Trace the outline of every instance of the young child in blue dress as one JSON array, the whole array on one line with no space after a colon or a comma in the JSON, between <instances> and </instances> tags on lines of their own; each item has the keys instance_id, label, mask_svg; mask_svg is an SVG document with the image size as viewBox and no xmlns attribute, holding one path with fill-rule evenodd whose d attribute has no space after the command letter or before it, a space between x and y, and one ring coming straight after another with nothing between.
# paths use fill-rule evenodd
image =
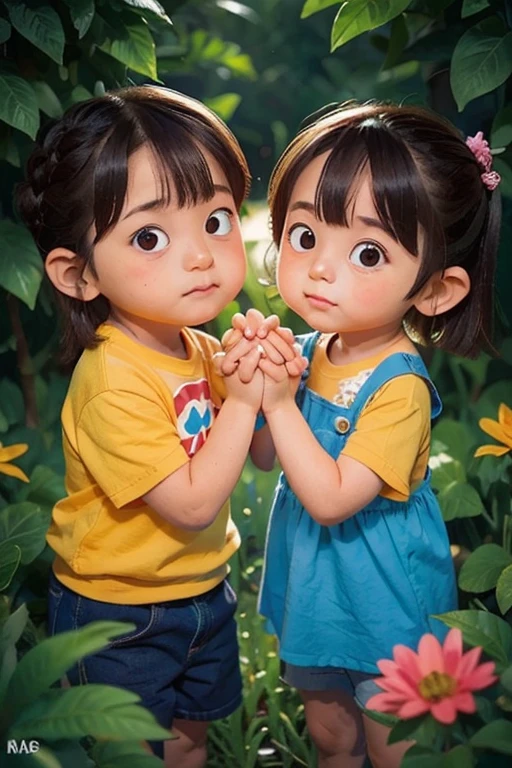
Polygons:
<instances>
[{"instance_id":1,"label":"young child in blue dress","mask_svg":"<svg viewBox=\"0 0 512 768\"><path fill-rule=\"evenodd\" d=\"M260 344L266 353L257 364L264 373L262 409L267 425L258 432L255 458L263 469L272 463L274 448L282 468L271 514L259 608L279 640L284 680L298 689L304 703L308 728L318 750L320 768L360 768L368 752L374 768L395 768L410 744L387 745L388 729L360 712L372 695L380 691L374 681L378 659L389 658L396 643L416 648L423 633L445 634L443 625L432 616L456 608L456 586L448 538L437 500L430 486L428 465L431 422L441 412L441 400L411 339L472 358L489 342L493 310L493 280L500 225L499 176L491 170L492 157L481 134L465 142L456 129L425 109L374 104L339 108L317 119L298 134L278 162L269 185L273 238L279 249L277 284L285 303L315 330L299 339L308 366L301 380L288 376L286 364L259 328L262 316L236 317L220 370L229 377L252 344Z\"/></svg>"}]
</instances>

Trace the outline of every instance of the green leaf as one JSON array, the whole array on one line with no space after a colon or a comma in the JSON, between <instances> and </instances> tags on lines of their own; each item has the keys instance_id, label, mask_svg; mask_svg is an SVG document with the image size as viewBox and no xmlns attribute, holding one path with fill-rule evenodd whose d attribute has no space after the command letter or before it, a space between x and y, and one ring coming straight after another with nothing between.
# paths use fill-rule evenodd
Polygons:
<instances>
[{"instance_id":1,"label":"green leaf","mask_svg":"<svg viewBox=\"0 0 512 768\"><path fill-rule=\"evenodd\" d=\"M16 644L20 638L26 626L29 617L28 610L24 603L4 620L1 628L0 637L0 701L4 701L4 695L17 663L17 657Z\"/></svg>"},{"instance_id":2,"label":"green leaf","mask_svg":"<svg viewBox=\"0 0 512 768\"><path fill-rule=\"evenodd\" d=\"M30 234L26 228L6 219L0 222L0 285L25 303L30 309L34 309L37 296L43 275L43 263L40 255Z\"/></svg>"},{"instance_id":3,"label":"green leaf","mask_svg":"<svg viewBox=\"0 0 512 768\"><path fill-rule=\"evenodd\" d=\"M112 638L125 634L135 628L132 623L96 621L79 630L66 632L45 639L25 654L19 663L9 685L8 698L11 714L13 718L23 711L30 703L35 701L56 682L61 679L70 668L81 659L104 648Z\"/></svg>"},{"instance_id":4,"label":"green leaf","mask_svg":"<svg viewBox=\"0 0 512 768\"><path fill-rule=\"evenodd\" d=\"M470 646L481 646L486 653L502 665L508 665L509 658L512 654L512 629L503 619L489 612L478 610L461 610L433 616L450 627L457 627L462 631L464 640Z\"/></svg>"},{"instance_id":5,"label":"green leaf","mask_svg":"<svg viewBox=\"0 0 512 768\"><path fill-rule=\"evenodd\" d=\"M473 440L471 433L467 425L463 422L448 418L442 418L435 426L432 431L432 454L447 453L449 456L465 465L469 457L471 444Z\"/></svg>"},{"instance_id":6,"label":"green leaf","mask_svg":"<svg viewBox=\"0 0 512 768\"><path fill-rule=\"evenodd\" d=\"M400 764L400 768L434 768L435 765L438 768L438 759L439 755L432 750L418 745L413 745L405 754Z\"/></svg>"},{"instance_id":7,"label":"green leaf","mask_svg":"<svg viewBox=\"0 0 512 768\"><path fill-rule=\"evenodd\" d=\"M366 717L367 717L382 725L386 726L388 728L392 728L400 722L399 718L394 715L364 708L362 710Z\"/></svg>"},{"instance_id":8,"label":"green leaf","mask_svg":"<svg viewBox=\"0 0 512 768\"><path fill-rule=\"evenodd\" d=\"M120 688L96 684L88 684L63 690L52 690L42 695L35 701L24 708L9 731L9 735L13 738L37 738L51 740L79 738L89 735L99 738L134 739L168 739L169 731L158 724L153 715L138 704L140 697L136 694ZM16 676L15 672L11 681L9 691Z\"/></svg>"},{"instance_id":9,"label":"green leaf","mask_svg":"<svg viewBox=\"0 0 512 768\"><path fill-rule=\"evenodd\" d=\"M21 548L21 564L29 564L44 550L46 533L50 522L50 514L43 512L39 506L30 502L22 502L7 506L0 510L0 541L15 544Z\"/></svg>"},{"instance_id":10,"label":"green leaf","mask_svg":"<svg viewBox=\"0 0 512 768\"><path fill-rule=\"evenodd\" d=\"M156 65L155 45L146 23L142 22L131 22L123 25L123 38L115 40L106 40L99 48L131 69L150 77L154 80L158 80Z\"/></svg>"},{"instance_id":11,"label":"green leaf","mask_svg":"<svg viewBox=\"0 0 512 768\"><path fill-rule=\"evenodd\" d=\"M500 681L504 688L510 693L512 693L512 665L510 665L503 673L501 676Z\"/></svg>"},{"instance_id":12,"label":"green leaf","mask_svg":"<svg viewBox=\"0 0 512 768\"><path fill-rule=\"evenodd\" d=\"M454 486L465 482L466 476L464 468L461 462L454 459L446 454L441 454L431 457L429 464L432 470L432 484L435 490L441 493L447 491Z\"/></svg>"},{"instance_id":13,"label":"green leaf","mask_svg":"<svg viewBox=\"0 0 512 768\"><path fill-rule=\"evenodd\" d=\"M413 740L420 745L427 747L433 746L435 742L445 731L445 727L433 718L431 714L429 713L413 718L399 721L393 728L388 738L388 744L391 745L408 739Z\"/></svg>"},{"instance_id":14,"label":"green leaf","mask_svg":"<svg viewBox=\"0 0 512 768\"><path fill-rule=\"evenodd\" d=\"M39 108L43 113L52 118L59 118L63 113L63 109L59 99L51 87L45 81L34 81L31 84L35 92Z\"/></svg>"},{"instance_id":15,"label":"green leaf","mask_svg":"<svg viewBox=\"0 0 512 768\"><path fill-rule=\"evenodd\" d=\"M512 722L500 719L486 725L471 737L469 742L472 746L481 749L488 749L494 752L498 752L503 754L512 755Z\"/></svg>"},{"instance_id":16,"label":"green leaf","mask_svg":"<svg viewBox=\"0 0 512 768\"><path fill-rule=\"evenodd\" d=\"M470 101L500 86L512 74L512 31L508 32L503 22L498 17L491 17L470 28L460 39L455 48L451 64L450 77L451 87L460 112Z\"/></svg>"},{"instance_id":17,"label":"green leaf","mask_svg":"<svg viewBox=\"0 0 512 768\"><path fill-rule=\"evenodd\" d=\"M205 101L203 102L226 122L230 120L241 101L241 96L236 93L226 93L203 100Z\"/></svg>"},{"instance_id":18,"label":"green leaf","mask_svg":"<svg viewBox=\"0 0 512 768\"><path fill-rule=\"evenodd\" d=\"M512 142L512 103L509 103L499 111L494 118L491 130L491 146L494 148L498 148L505 147Z\"/></svg>"},{"instance_id":19,"label":"green leaf","mask_svg":"<svg viewBox=\"0 0 512 768\"><path fill-rule=\"evenodd\" d=\"M474 517L480 515L484 507L481 499L477 491L472 486L467 483L455 483L443 490L438 496L439 503L441 508L444 520L449 521L458 518L463 518Z\"/></svg>"},{"instance_id":20,"label":"green leaf","mask_svg":"<svg viewBox=\"0 0 512 768\"><path fill-rule=\"evenodd\" d=\"M480 545L468 558L464 563L461 569L459 577L459 585L461 589L467 592L473 592L478 593L487 591L495 587L503 570L512 563L512 556L507 553L502 547L493 543Z\"/></svg>"},{"instance_id":21,"label":"green leaf","mask_svg":"<svg viewBox=\"0 0 512 768\"><path fill-rule=\"evenodd\" d=\"M29 83L18 76L0 73L0 119L6 123L35 139L39 126L39 111L35 94Z\"/></svg>"},{"instance_id":22,"label":"green leaf","mask_svg":"<svg viewBox=\"0 0 512 768\"><path fill-rule=\"evenodd\" d=\"M90 752L96 766L100 768L162 768L162 761L154 755L149 754L140 742L128 741L97 741L92 748Z\"/></svg>"},{"instance_id":23,"label":"green leaf","mask_svg":"<svg viewBox=\"0 0 512 768\"><path fill-rule=\"evenodd\" d=\"M0 544L0 591L7 589L10 584L15 573L20 563L21 557L21 550L19 546L8 541L2 541Z\"/></svg>"},{"instance_id":24,"label":"green leaf","mask_svg":"<svg viewBox=\"0 0 512 768\"><path fill-rule=\"evenodd\" d=\"M334 21L331 36L331 52L355 37L365 32L376 28L390 21L404 11L410 4L412 0L351 0L343 3Z\"/></svg>"},{"instance_id":25,"label":"green leaf","mask_svg":"<svg viewBox=\"0 0 512 768\"><path fill-rule=\"evenodd\" d=\"M11 36L12 28L8 21L4 19L0 18L0 44L7 42Z\"/></svg>"},{"instance_id":26,"label":"green leaf","mask_svg":"<svg viewBox=\"0 0 512 768\"><path fill-rule=\"evenodd\" d=\"M162 5L154 0L123 0L128 5L141 11L147 10L169 24L173 24L171 21Z\"/></svg>"},{"instance_id":27,"label":"green leaf","mask_svg":"<svg viewBox=\"0 0 512 768\"><path fill-rule=\"evenodd\" d=\"M461 12L461 18L466 18L477 13L486 8L489 7L489 0L464 0L463 5Z\"/></svg>"},{"instance_id":28,"label":"green leaf","mask_svg":"<svg viewBox=\"0 0 512 768\"><path fill-rule=\"evenodd\" d=\"M387 49L387 55L382 67L385 70L394 67L399 61L409 38L409 34L404 14L401 14L392 21L391 28L391 32Z\"/></svg>"},{"instance_id":29,"label":"green leaf","mask_svg":"<svg viewBox=\"0 0 512 768\"><path fill-rule=\"evenodd\" d=\"M339 5L343 0L306 0L301 12L301 18L304 19L316 13L334 5Z\"/></svg>"},{"instance_id":30,"label":"green leaf","mask_svg":"<svg viewBox=\"0 0 512 768\"><path fill-rule=\"evenodd\" d=\"M443 755L442 760L442 768L473 768L475 762L475 758L471 749L468 745L460 744Z\"/></svg>"},{"instance_id":31,"label":"green leaf","mask_svg":"<svg viewBox=\"0 0 512 768\"><path fill-rule=\"evenodd\" d=\"M95 14L95 9L94 0L64 0L70 11L70 15L74 26L78 33L79 40L86 34L89 29Z\"/></svg>"},{"instance_id":32,"label":"green leaf","mask_svg":"<svg viewBox=\"0 0 512 768\"><path fill-rule=\"evenodd\" d=\"M496 597L501 613L504 614L512 607L512 565L509 565L501 574L498 580L496 592Z\"/></svg>"},{"instance_id":33,"label":"green leaf","mask_svg":"<svg viewBox=\"0 0 512 768\"><path fill-rule=\"evenodd\" d=\"M50 6L36 6L32 8L19 1L9 0L4 0L13 27L25 38L38 48L44 52L54 61L58 64L63 64L63 54L65 43L65 35L60 18L56 11Z\"/></svg>"}]
</instances>

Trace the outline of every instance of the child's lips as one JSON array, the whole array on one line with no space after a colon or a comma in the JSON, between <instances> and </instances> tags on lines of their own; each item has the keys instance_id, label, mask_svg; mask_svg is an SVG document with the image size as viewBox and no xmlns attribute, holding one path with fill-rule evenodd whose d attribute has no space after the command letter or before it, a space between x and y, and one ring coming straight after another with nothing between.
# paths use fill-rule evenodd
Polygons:
<instances>
[{"instance_id":1,"label":"child's lips","mask_svg":"<svg viewBox=\"0 0 512 768\"><path fill-rule=\"evenodd\" d=\"M184 294L184 296L199 295L199 296L204 295L208 295L218 289L218 284L214 283L207 283L209 284L200 285L193 288L189 291Z\"/></svg>"},{"instance_id":2,"label":"child's lips","mask_svg":"<svg viewBox=\"0 0 512 768\"><path fill-rule=\"evenodd\" d=\"M305 293L304 295L308 301L316 307L323 308L327 308L336 306L336 304L325 297L314 294Z\"/></svg>"}]
</instances>

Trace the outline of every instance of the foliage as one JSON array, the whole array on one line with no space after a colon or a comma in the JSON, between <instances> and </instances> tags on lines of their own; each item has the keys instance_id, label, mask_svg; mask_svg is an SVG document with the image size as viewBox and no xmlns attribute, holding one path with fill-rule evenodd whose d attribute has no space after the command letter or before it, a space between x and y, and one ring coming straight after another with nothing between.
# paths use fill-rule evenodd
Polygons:
<instances>
[{"instance_id":1,"label":"foliage","mask_svg":"<svg viewBox=\"0 0 512 768\"><path fill-rule=\"evenodd\" d=\"M126 724L137 707L138 739L149 737L155 727L134 700L105 691L58 691L51 687L73 661L55 641L44 641L46 580L51 557L44 538L54 503L64 495L59 413L68 383L55 364L58 333L53 301L36 248L12 206L12 187L19 180L38 128L75 103L127 83L159 82L197 96L226 118L241 142L253 169L255 198L264 198L269 170L306 115L329 102L373 97L428 104L452 120L466 134L482 129L500 153L493 164L502 176L505 218L503 244L510 240L512 201L512 12L510 4L497 0L246 0L240 3L221 0L0 0L0 367L0 440L4 446L29 444L28 452L16 460L31 482L23 485L14 477L0 476L0 696L11 706L13 680L21 681L18 696L27 696L25 714L2 721L2 734L32 738L39 713L66 707L65 730L51 731L45 721L40 732L45 746L37 755L13 757L12 762L69 767L127 765L144 768L157 762L132 741L113 741L128 734ZM445 414L434 428L432 472L459 568L462 611L444 619L462 628L468 644L482 644L490 657L498 659L504 693L482 698L470 744L453 742L441 765L463 767L509 743L511 677L508 633L512 622L512 520L510 496L510 458L471 457L483 438L477 423L481 417L495 418L500 402L510 402L512 355L510 338L499 341L500 358L463 361L436 352L428 362L445 404ZM303 708L294 692L280 686L276 642L265 634L256 612L256 596L261 570L267 516L276 476L259 474L248 464L233 498L233 512L244 542L232 565L232 579L240 595L239 621L244 690L244 708L211 730L209 766L312 766L315 754L305 731ZM263 312L278 311L284 322L302 332L300 322L284 309L274 291L261 287L261 244L249 247L250 267L244 291L208 329L217 334L226 328L234 311L257 305ZM70 642L75 659L116 632L113 626L90 626ZM84 704L95 709L113 704L108 731L90 719L72 727L73 707ZM433 766L431 745L420 732L404 766ZM498 289L509 314L512 268L504 247L500 256ZM55 670L24 684L32 659L39 670ZM83 740L87 733L100 740Z\"/></svg>"}]
</instances>

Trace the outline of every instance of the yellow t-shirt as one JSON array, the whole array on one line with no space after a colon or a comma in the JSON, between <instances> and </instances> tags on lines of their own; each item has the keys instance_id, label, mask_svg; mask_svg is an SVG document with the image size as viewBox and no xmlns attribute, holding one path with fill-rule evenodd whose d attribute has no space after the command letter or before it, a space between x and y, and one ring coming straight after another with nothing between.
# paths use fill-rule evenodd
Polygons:
<instances>
[{"instance_id":1,"label":"yellow t-shirt","mask_svg":"<svg viewBox=\"0 0 512 768\"><path fill-rule=\"evenodd\" d=\"M217 340L197 330L184 329L182 334L187 350L187 359L178 359L145 347L111 325L105 324L97 330L104 339L95 349L85 351L76 366L62 412L67 497L56 503L47 539L56 554L53 571L64 584L78 593L101 601L133 604L166 601L199 595L219 584L228 572L227 561L240 544L238 532L230 517L229 501L225 504L212 524L202 531L189 531L174 527L143 502L141 497L187 462L202 445L225 395L223 381L213 373L211 358L221 347Z\"/></svg>"},{"instance_id":2,"label":"yellow t-shirt","mask_svg":"<svg viewBox=\"0 0 512 768\"><path fill-rule=\"evenodd\" d=\"M430 445L431 401L429 387L420 376L408 374L393 379L379 389L369 401L360 414L355 431L350 434L342 453L360 462L376 473L385 483L380 496L404 502L424 478L427 468ZM307 386L326 399L348 408L354 400L357 392L373 370L382 360L397 352L411 352L411 344L407 341L400 341L376 355L351 364L339 366L329 362L328 347L333 335L322 335L315 349Z\"/></svg>"}]
</instances>

